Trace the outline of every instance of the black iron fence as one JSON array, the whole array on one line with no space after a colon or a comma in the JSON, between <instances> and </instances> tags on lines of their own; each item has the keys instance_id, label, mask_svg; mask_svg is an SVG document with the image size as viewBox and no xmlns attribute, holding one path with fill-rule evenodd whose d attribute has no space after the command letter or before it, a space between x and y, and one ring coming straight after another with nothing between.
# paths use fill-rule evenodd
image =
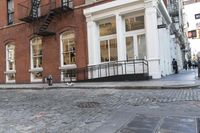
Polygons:
<instances>
[{"instance_id":1,"label":"black iron fence","mask_svg":"<svg viewBox=\"0 0 200 133\"><path fill-rule=\"evenodd\" d=\"M134 60L116 61L104 63L96 65L89 66L82 68L78 68L70 70L68 70L65 74L64 78L68 78L66 80L70 81L77 80L75 81L80 81L94 79L106 77L119 75L136 74L149 74L148 65L148 61L143 59L136 59Z\"/></svg>"},{"instance_id":2,"label":"black iron fence","mask_svg":"<svg viewBox=\"0 0 200 133\"><path fill-rule=\"evenodd\" d=\"M46 16L50 11L54 11L56 12L60 10L60 12L70 9L73 9L73 0L53 0L55 1L46 2L48 3L43 3L41 2L38 9L37 14L38 12L37 16L40 18ZM31 17L32 17L30 13L32 9L32 1L30 0L26 0L20 3L18 3L18 12L19 16L18 16L20 20L28 22L33 22L28 20L27 19ZM34 22L34 19L33 20Z\"/></svg>"},{"instance_id":3,"label":"black iron fence","mask_svg":"<svg viewBox=\"0 0 200 133\"><path fill-rule=\"evenodd\" d=\"M149 76L149 70L148 61L143 59L137 59L135 60L116 61L103 63L97 65L93 65L81 68L69 69L61 69L61 73L60 74L41 72L43 71L31 72L26 74L21 75L23 74L14 73L10 75L10 79L13 80L17 79L16 83L48 83L47 79L51 74L52 78L52 81L55 83L63 82L80 81L87 81L96 79L100 78L116 76L125 75L125 76L133 74L143 74L147 76ZM32 78L33 80L31 82L30 75L32 72ZM4 83L3 81L1 82L0 80L0 83ZM5 74L5 76L7 75L9 74Z\"/></svg>"}]
</instances>

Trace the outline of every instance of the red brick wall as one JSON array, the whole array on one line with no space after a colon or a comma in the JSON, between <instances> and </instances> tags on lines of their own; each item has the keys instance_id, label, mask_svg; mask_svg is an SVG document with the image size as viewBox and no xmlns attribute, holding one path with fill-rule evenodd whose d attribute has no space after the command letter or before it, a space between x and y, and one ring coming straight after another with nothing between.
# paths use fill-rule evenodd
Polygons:
<instances>
[{"instance_id":1,"label":"red brick wall","mask_svg":"<svg viewBox=\"0 0 200 133\"><path fill-rule=\"evenodd\" d=\"M169 0L163 0L166 7L167 7L168 1Z\"/></svg>"},{"instance_id":2,"label":"red brick wall","mask_svg":"<svg viewBox=\"0 0 200 133\"><path fill-rule=\"evenodd\" d=\"M83 14L83 8L77 8L73 10L75 11L63 13L61 15L55 16L53 20L49 26L49 28L53 27L57 35L47 37L43 37L42 41L43 43L43 76L46 76L50 74L54 77L54 81L59 82L60 80L60 69L59 71L60 63L60 34L65 31L71 29L75 30L76 42L76 63L78 67L82 67L87 66L88 59L87 55L87 33L86 22L85 18ZM30 65L30 39L34 36L33 33L34 24L23 23L19 24L20 21L18 19L20 15L18 12L18 3L25 0L14 0L15 4L15 25L12 25L2 29L2 27L7 25L7 5L7 0L0 0L0 13L1 17L0 26L0 56L0 83L5 83L5 76L4 72L6 69L6 55L5 48L6 50L5 43L12 41L15 43L15 49L16 71L16 83L30 83L30 71L29 73ZM84 0L74 0L74 5L78 6L79 5L84 4ZM112 1L108 0L106 1ZM50 0L45 0L48 1Z\"/></svg>"}]
</instances>

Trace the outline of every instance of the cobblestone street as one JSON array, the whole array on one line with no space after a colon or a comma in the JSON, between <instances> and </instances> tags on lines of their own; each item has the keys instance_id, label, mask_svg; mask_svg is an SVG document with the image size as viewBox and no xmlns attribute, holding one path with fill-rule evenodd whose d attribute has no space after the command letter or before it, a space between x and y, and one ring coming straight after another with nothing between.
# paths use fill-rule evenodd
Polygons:
<instances>
[{"instance_id":1,"label":"cobblestone street","mask_svg":"<svg viewBox=\"0 0 200 133\"><path fill-rule=\"evenodd\" d=\"M51 90L0 90L0 133L92 133L96 132L109 133L113 133L122 128L127 121L129 121L135 117L140 116L139 114L149 116L153 115L161 117L175 116L179 116L195 118L200 118L200 89L174 89L152 90L130 90L108 89L53 89ZM116 123L117 126L110 128L108 124ZM109 131L105 131L108 129L109 127ZM124 119L124 121L119 121Z\"/></svg>"}]
</instances>

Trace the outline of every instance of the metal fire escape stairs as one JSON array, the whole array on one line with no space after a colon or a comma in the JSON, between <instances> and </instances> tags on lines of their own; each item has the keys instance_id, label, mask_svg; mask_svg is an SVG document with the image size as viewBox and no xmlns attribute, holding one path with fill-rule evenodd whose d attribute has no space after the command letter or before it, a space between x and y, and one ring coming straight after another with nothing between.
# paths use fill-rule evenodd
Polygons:
<instances>
[{"instance_id":1,"label":"metal fire escape stairs","mask_svg":"<svg viewBox=\"0 0 200 133\"><path fill-rule=\"evenodd\" d=\"M43 23L41 24L39 28L38 33L35 33L42 36L46 36L55 35L55 33L50 31L47 31L47 29L49 25L53 19L55 15L56 14L52 11L50 11L45 18Z\"/></svg>"},{"instance_id":2,"label":"metal fire escape stairs","mask_svg":"<svg viewBox=\"0 0 200 133\"><path fill-rule=\"evenodd\" d=\"M19 19L22 21L24 21L28 23L33 23L34 25L34 34L36 34L42 36L48 36L55 35L55 33L51 31L48 30L48 28L54 17L58 14L62 14L62 12L71 11L73 10L73 1L71 0L61 0L61 6L57 7L56 6L56 1L53 3L55 4L53 8L51 7L50 7L48 12L44 14L42 13L41 12L43 11L43 6L39 5L41 4L41 0L32 0L31 4L30 11L26 10L30 13L28 15L21 18ZM28 9L28 7L22 4L21 5L21 9ZM52 3L48 4L51 5ZM41 14L40 16L40 12Z\"/></svg>"}]
</instances>

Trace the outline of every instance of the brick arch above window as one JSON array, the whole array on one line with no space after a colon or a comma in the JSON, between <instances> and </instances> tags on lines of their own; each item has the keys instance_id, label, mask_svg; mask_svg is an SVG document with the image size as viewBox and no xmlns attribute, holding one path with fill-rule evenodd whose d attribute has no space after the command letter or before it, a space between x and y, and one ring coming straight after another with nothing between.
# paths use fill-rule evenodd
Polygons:
<instances>
[{"instance_id":1,"label":"brick arch above window","mask_svg":"<svg viewBox=\"0 0 200 133\"><path fill-rule=\"evenodd\" d=\"M3 41L5 45L5 46L10 43L16 44L15 43L15 39L7 39Z\"/></svg>"},{"instance_id":2,"label":"brick arch above window","mask_svg":"<svg viewBox=\"0 0 200 133\"><path fill-rule=\"evenodd\" d=\"M61 28L57 30L57 32L59 35L59 36L64 32L71 30L74 30L75 34L77 31L77 27L74 25L69 25L71 26L66 26Z\"/></svg>"}]
</instances>

